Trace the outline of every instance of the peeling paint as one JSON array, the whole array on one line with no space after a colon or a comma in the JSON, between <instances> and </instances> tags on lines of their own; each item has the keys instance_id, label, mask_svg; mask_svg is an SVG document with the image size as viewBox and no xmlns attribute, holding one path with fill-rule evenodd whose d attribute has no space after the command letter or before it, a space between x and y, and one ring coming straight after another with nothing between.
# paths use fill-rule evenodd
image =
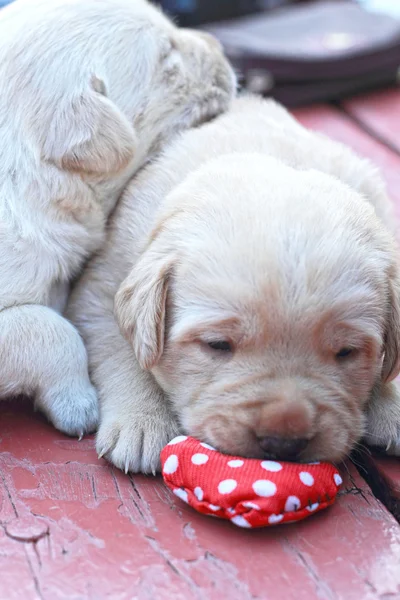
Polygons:
<instances>
[{"instance_id":1,"label":"peeling paint","mask_svg":"<svg viewBox=\"0 0 400 600\"><path fill-rule=\"evenodd\" d=\"M349 464L343 492L335 506L305 523L261 531L244 531L225 523L198 515L168 491L159 479L141 476L126 476L97 458L92 444L68 440L68 445L54 443L65 441L63 436L28 411L2 413L0 405L0 597L9 600L172 600L263 600L280 597L290 600L392 600L400 596L400 527L380 502L376 500L353 466Z\"/></svg>"}]
</instances>

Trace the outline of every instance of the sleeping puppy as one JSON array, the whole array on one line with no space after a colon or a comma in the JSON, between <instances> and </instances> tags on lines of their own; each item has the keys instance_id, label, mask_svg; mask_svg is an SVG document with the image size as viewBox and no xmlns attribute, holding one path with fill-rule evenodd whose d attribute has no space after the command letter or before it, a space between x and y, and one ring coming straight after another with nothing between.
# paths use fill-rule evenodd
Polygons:
<instances>
[{"instance_id":1,"label":"sleeping puppy","mask_svg":"<svg viewBox=\"0 0 400 600\"><path fill-rule=\"evenodd\" d=\"M24 394L35 396L35 403L60 430L72 435L80 435L96 427L98 416L97 397L88 377L86 352L78 332L56 311L63 311L68 292L68 284L102 242L106 220L129 178L176 132L211 118L227 108L235 89L235 78L216 41L207 35L179 29L145 0L20 0L0 13L0 398Z\"/></svg>"},{"instance_id":2,"label":"sleeping puppy","mask_svg":"<svg viewBox=\"0 0 400 600\"><path fill-rule=\"evenodd\" d=\"M159 451L179 431L198 437L228 454L302 461L325 460L340 461L365 434L375 444L389 445L393 453L400 452L400 392L393 380L399 371L399 275L395 243L388 229L393 219L381 180L367 160L360 159L344 146L302 128L285 110L273 102L248 97L235 100L230 111L213 122L181 135L155 163L142 171L125 193L113 217L107 242L99 256L91 261L72 295L68 314L87 343L91 375L101 400L101 416L96 449L117 466L126 470L152 472L159 469Z\"/></svg>"}]
</instances>

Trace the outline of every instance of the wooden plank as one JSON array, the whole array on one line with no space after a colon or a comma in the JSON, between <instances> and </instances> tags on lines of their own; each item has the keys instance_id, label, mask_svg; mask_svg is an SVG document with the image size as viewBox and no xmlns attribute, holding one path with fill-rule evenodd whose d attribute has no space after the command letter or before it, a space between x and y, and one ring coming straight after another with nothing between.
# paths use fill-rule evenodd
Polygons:
<instances>
[{"instance_id":1,"label":"wooden plank","mask_svg":"<svg viewBox=\"0 0 400 600\"><path fill-rule=\"evenodd\" d=\"M385 142L397 152L400 153L400 90L396 88L392 89L376 92L363 96L358 96L349 100L345 101L342 105L345 111L359 122L361 127L363 127L378 138Z\"/></svg>"},{"instance_id":2,"label":"wooden plank","mask_svg":"<svg viewBox=\"0 0 400 600\"><path fill-rule=\"evenodd\" d=\"M383 475L391 491L391 494L400 504L400 460L398 458L380 457L374 457L374 460L376 465L381 474ZM400 518L400 510L398 513L398 518ZM400 509L400 505L399 503L399 509Z\"/></svg>"},{"instance_id":3,"label":"wooden plank","mask_svg":"<svg viewBox=\"0 0 400 600\"><path fill-rule=\"evenodd\" d=\"M359 459L366 472L366 477L375 491L375 495L382 500L396 518L400 521L400 459L377 454L372 454L371 456L365 455Z\"/></svg>"},{"instance_id":4,"label":"wooden plank","mask_svg":"<svg viewBox=\"0 0 400 600\"><path fill-rule=\"evenodd\" d=\"M250 600L283 597L287 600L339 599L370 600L387 597L400 597L400 527L374 496L352 466L345 476L345 489L333 508L301 524L260 531L239 530L230 524L196 514L168 491L160 480L143 476L129 477L97 460L91 437L79 442L64 437L27 408L3 404L0 408L1 425L0 466L3 484L0 508L0 598L57 600L66 598L98 600L107 599L215 599Z\"/></svg>"}]
</instances>

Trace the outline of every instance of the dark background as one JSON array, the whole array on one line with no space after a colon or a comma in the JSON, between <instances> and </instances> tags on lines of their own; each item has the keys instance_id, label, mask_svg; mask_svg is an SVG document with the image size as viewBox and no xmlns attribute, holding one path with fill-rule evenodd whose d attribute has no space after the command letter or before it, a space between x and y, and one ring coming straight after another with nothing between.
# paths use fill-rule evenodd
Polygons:
<instances>
[{"instance_id":1,"label":"dark background","mask_svg":"<svg viewBox=\"0 0 400 600\"><path fill-rule=\"evenodd\" d=\"M284 6L294 2L297 0L158 0L157 2L170 14L175 16L180 24L184 26L191 26L213 21L238 17L256 12Z\"/></svg>"}]
</instances>

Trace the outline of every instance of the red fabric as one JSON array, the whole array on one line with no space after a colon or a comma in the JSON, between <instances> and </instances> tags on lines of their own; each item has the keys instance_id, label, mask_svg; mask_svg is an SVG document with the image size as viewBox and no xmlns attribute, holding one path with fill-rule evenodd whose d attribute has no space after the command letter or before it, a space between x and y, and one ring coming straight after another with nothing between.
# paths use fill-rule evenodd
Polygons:
<instances>
[{"instance_id":1,"label":"red fabric","mask_svg":"<svg viewBox=\"0 0 400 600\"><path fill-rule=\"evenodd\" d=\"M332 464L326 463L306 464L250 459L222 454L210 446L190 437L178 436L161 451L162 472L165 483L179 498L201 513L227 519L241 527L253 528L297 521L305 518L333 504L342 482L339 472Z\"/></svg>"}]
</instances>

